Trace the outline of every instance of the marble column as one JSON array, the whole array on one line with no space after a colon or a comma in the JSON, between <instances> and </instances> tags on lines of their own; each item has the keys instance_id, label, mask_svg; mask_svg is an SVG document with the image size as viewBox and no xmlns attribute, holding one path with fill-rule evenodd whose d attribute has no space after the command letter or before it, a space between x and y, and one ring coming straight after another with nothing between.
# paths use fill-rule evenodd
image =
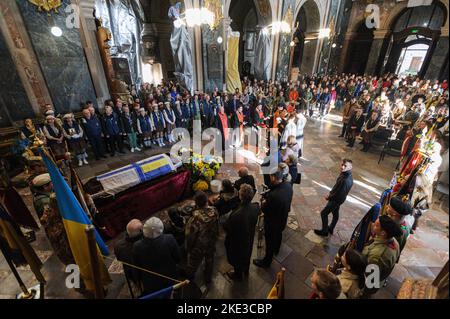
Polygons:
<instances>
[{"instance_id":1,"label":"marble column","mask_svg":"<svg viewBox=\"0 0 450 319\"><path fill-rule=\"evenodd\" d=\"M202 58L203 60L202 47L202 41L201 26L196 26L192 28L189 28L190 30L192 45L193 62L194 82L194 90L204 90L203 71L203 63ZM200 8L201 5L199 0L193 0L193 8Z\"/></svg>"},{"instance_id":2,"label":"marble column","mask_svg":"<svg viewBox=\"0 0 450 319\"><path fill-rule=\"evenodd\" d=\"M224 67L224 71L223 88L223 92L227 92L226 78L226 74L227 70L226 67L228 63L228 47L227 43L228 34L228 30L231 25L232 20L228 15L228 11L226 11L222 20L223 27L223 53L224 57L223 59Z\"/></svg>"},{"instance_id":3,"label":"marble column","mask_svg":"<svg viewBox=\"0 0 450 319\"><path fill-rule=\"evenodd\" d=\"M89 69L97 98L97 102L99 105L103 105L105 100L109 99L111 95L109 91L107 82L96 38L96 26L93 14L95 7L95 0L80 0L80 29L81 43L84 49Z\"/></svg>"},{"instance_id":4,"label":"marble column","mask_svg":"<svg viewBox=\"0 0 450 319\"><path fill-rule=\"evenodd\" d=\"M390 30L375 30L374 33L374 39L373 39L367 63L365 73L369 75L373 75L377 73L377 65L379 65L379 61L385 58L381 56L383 52L383 45L386 37L390 34Z\"/></svg>"},{"instance_id":5,"label":"marble column","mask_svg":"<svg viewBox=\"0 0 450 319\"><path fill-rule=\"evenodd\" d=\"M3 35L5 47L4 50L8 49L13 63L8 65L9 69L1 67L4 76L9 76L8 85L13 85L9 82L15 82L16 86L13 90L11 87L8 91L17 95L10 103L3 97L4 103L8 104L10 116L13 121L20 120L27 116L40 116L46 104L53 104L31 42L23 21L19 8L14 0L2 0L0 3L0 30ZM24 91L19 88L22 86ZM2 85L2 89L6 89Z\"/></svg>"},{"instance_id":6,"label":"marble column","mask_svg":"<svg viewBox=\"0 0 450 319\"><path fill-rule=\"evenodd\" d=\"M310 75L314 73L314 69L318 47L318 43L319 39L317 37L317 33L311 34L312 33L308 33L305 35L308 40L304 41L310 41L306 43L305 42L304 46L300 69L300 73L303 74L308 74Z\"/></svg>"},{"instance_id":7,"label":"marble column","mask_svg":"<svg viewBox=\"0 0 450 319\"><path fill-rule=\"evenodd\" d=\"M194 58L195 62L194 66L194 72L196 75L196 84L195 89L200 91L205 89L204 88L203 63L202 44L202 38L201 27L196 25L193 29L194 35Z\"/></svg>"},{"instance_id":8,"label":"marble column","mask_svg":"<svg viewBox=\"0 0 450 319\"><path fill-rule=\"evenodd\" d=\"M273 51L273 55L272 53L273 58L272 63L272 79L275 80L276 80L276 75L277 71L279 54L279 50L281 38L280 34L276 34L272 35Z\"/></svg>"},{"instance_id":9,"label":"marble column","mask_svg":"<svg viewBox=\"0 0 450 319\"><path fill-rule=\"evenodd\" d=\"M356 35L356 33L352 32L347 32L344 37L344 39L342 45L340 56L337 68L337 72L340 73L345 72L347 64L348 64L348 57L350 45L352 41Z\"/></svg>"},{"instance_id":10,"label":"marble column","mask_svg":"<svg viewBox=\"0 0 450 319\"><path fill-rule=\"evenodd\" d=\"M449 30L442 29L440 38L438 40L436 45L432 56L425 74L425 78L433 80L439 79L441 77L448 77L448 74L444 76L442 69L444 66L449 53Z\"/></svg>"},{"instance_id":11,"label":"marble column","mask_svg":"<svg viewBox=\"0 0 450 319\"><path fill-rule=\"evenodd\" d=\"M64 9L72 3L68 0L62 0L62 6L58 12L51 12L47 13L37 10L36 6L30 2L26 1L16 1L19 8L32 43L44 77L57 112L62 113L80 110L80 103L90 100L96 102L96 95L87 63L84 50L81 44L80 30L67 22L73 13L67 13ZM50 31L53 26L60 28L62 32L61 36L54 36Z\"/></svg>"}]
</instances>

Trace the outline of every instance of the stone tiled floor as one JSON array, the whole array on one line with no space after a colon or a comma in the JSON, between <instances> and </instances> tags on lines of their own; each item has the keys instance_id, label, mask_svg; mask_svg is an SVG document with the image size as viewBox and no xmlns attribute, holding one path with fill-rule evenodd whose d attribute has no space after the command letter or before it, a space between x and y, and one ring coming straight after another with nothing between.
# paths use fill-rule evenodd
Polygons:
<instances>
[{"instance_id":1,"label":"stone tiled floor","mask_svg":"<svg viewBox=\"0 0 450 319\"><path fill-rule=\"evenodd\" d=\"M240 283L232 282L223 274L231 268L227 262L223 244L224 234L218 240L213 283L204 297L208 298L265 298L273 283L277 273L283 266L286 270L286 298L308 298L311 291L310 278L315 267L324 267L331 262L339 246L348 240L355 226L371 205L377 201L382 191L387 187L396 164L396 159L388 157L378 166L378 151L362 153L356 145L353 149L348 149L342 139L338 138L340 131L339 117L331 115L327 120L317 121L309 119L305 132L305 146L304 157L301 161L302 185L294 185L294 196L291 215L286 229L283 235L283 242L280 253L275 259L270 269L264 270L251 266L249 279ZM387 287L380 289L374 298L394 298L403 280L408 277L423 278L434 278L448 259L449 252L448 229L448 202L434 204L431 210L422 218L420 226L414 235L410 237L401 257L391 276ZM316 236L311 230L320 226L320 211L326 203L324 197L333 185L338 174L340 160L345 157L353 159L354 165L353 175L355 183L348 200L341 208L340 219L334 235L326 239ZM64 284L65 277L64 268L53 254L42 230L33 245L44 264L43 273L48 282L46 286L46 298L83 298L77 292L67 289ZM144 152L119 156L78 168L79 175L85 180L94 176L153 155L162 149L157 149ZM106 260L113 282L108 287L108 298L130 298L121 267L113 258ZM13 298L20 290L4 259L0 256L0 298ZM238 165L226 165L221 168L220 178L236 179ZM20 268L20 273L25 283L29 286L37 284L28 268ZM248 166L261 185L262 180L257 163L249 163ZM257 248L255 239L254 257L263 255L263 250ZM20 190L30 205L30 193L26 190ZM202 276L198 275L198 285L202 284ZM108 246L112 248L115 240L108 242Z\"/></svg>"}]
</instances>

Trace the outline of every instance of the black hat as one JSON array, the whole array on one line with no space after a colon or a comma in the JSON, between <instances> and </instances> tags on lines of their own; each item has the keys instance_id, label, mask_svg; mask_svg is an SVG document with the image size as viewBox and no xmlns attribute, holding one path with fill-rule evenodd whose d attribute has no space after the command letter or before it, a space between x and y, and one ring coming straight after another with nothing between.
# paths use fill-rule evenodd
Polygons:
<instances>
[{"instance_id":1,"label":"black hat","mask_svg":"<svg viewBox=\"0 0 450 319\"><path fill-rule=\"evenodd\" d=\"M402 235L402 231L399 225L387 215L383 215L379 217L379 219L381 228L387 233L389 238L396 237Z\"/></svg>"},{"instance_id":2,"label":"black hat","mask_svg":"<svg viewBox=\"0 0 450 319\"><path fill-rule=\"evenodd\" d=\"M412 214L412 208L409 204L404 202L398 197L392 197L390 201L390 206L399 214L405 216Z\"/></svg>"}]
</instances>

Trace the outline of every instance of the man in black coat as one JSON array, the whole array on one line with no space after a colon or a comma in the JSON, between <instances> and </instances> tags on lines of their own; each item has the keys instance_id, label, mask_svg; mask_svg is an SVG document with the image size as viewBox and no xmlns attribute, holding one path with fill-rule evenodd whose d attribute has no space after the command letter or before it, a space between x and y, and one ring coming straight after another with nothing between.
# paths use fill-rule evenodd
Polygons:
<instances>
[{"instance_id":1,"label":"man in black coat","mask_svg":"<svg viewBox=\"0 0 450 319\"><path fill-rule=\"evenodd\" d=\"M256 191L256 189L254 177L251 175L249 175L249 171L247 167L244 166L239 169L238 174L240 178L234 183L234 186L239 192L241 185L246 184L250 185L254 191L255 193Z\"/></svg>"},{"instance_id":2,"label":"man in black coat","mask_svg":"<svg viewBox=\"0 0 450 319\"><path fill-rule=\"evenodd\" d=\"M355 113L352 116L349 121L347 131L348 129L348 142L347 146L349 147L353 147L357 136L361 133L362 129L363 126L365 122L365 118L363 114L363 109L361 108L357 108Z\"/></svg>"},{"instance_id":3,"label":"man in black coat","mask_svg":"<svg viewBox=\"0 0 450 319\"><path fill-rule=\"evenodd\" d=\"M328 203L321 213L322 223L322 230L313 230L317 235L324 236L328 236L328 234L333 234L334 229L338 221L339 217L339 209L342 204L346 201L347 196L351 189L353 185L352 170L352 161L348 159L343 159L341 166L341 173L338 178L335 185L327 196L325 197L328 201ZM331 212L333 215L332 223L328 226L328 216Z\"/></svg>"},{"instance_id":4,"label":"man in black coat","mask_svg":"<svg viewBox=\"0 0 450 319\"><path fill-rule=\"evenodd\" d=\"M134 219L127 224L126 229L126 234L124 238L117 241L114 247L114 252L116 257L118 261L123 262L130 264L134 264L133 253L133 247L134 243L142 239L142 230L143 226L140 220ZM130 284L130 290L131 288L134 295L135 291L139 296L141 293L142 284L140 281L140 277L137 269L131 267L127 265L123 264L123 269L126 277Z\"/></svg>"},{"instance_id":5,"label":"man in black coat","mask_svg":"<svg viewBox=\"0 0 450 319\"><path fill-rule=\"evenodd\" d=\"M133 256L136 266L173 278L177 278L177 270L176 265L180 262L181 258L178 245L173 235L167 234L163 234L164 228L162 221L156 217L152 217L143 225L143 233L144 237L133 245ZM143 294L146 295L174 285L174 281L140 270L139 275L143 285Z\"/></svg>"},{"instance_id":6,"label":"man in black coat","mask_svg":"<svg viewBox=\"0 0 450 319\"><path fill-rule=\"evenodd\" d=\"M288 215L290 211L293 194L292 184L290 182L284 181L284 170L278 166L270 175L270 180L271 184L269 192L263 197L265 197L262 202L262 211L264 214L264 222L265 242L266 246L265 257L262 259L257 259L253 260L254 264L259 267L266 268L270 267L274 254L278 254L282 240L282 233L286 226Z\"/></svg>"},{"instance_id":7,"label":"man in black coat","mask_svg":"<svg viewBox=\"0 0 450 319\"><path fill-rule=\"evenodd\" d=\"M257 203L251 203L254 193L253 189L249 184L244 184L240 187L239 196L241 202L238 208L231 213L224 226L226 232L225 245L228 262L234 267L234 271L227 273L230 278L234 280L241 281L243 278L243 273L248 274L253 245L255 230L260 209L259 204Z\"/></svg>"}]
</instances>

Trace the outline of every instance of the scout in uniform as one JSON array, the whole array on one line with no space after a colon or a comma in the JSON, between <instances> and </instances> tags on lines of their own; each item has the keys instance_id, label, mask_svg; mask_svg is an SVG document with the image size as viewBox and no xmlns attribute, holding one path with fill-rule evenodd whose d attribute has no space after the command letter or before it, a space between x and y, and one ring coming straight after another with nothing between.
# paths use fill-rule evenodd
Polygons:
<instances>
[{"instance_id":1,"label":"scout in uniform","mask_svg":"<svg viewBox=\"0 0 450 319\"><path fill-rule=\"evenodd\" d=\"M374 224L372 230L374 237L364 249L362 253L367 257L368 265L377 265L379 268L379 272L380 276L379 281L380 283L386 280L386 279L391 273L400 255L400 246L395 238L401 235L402 232L396 222L392 220L389 216L383 215L385 216L380 216ZM370 295L375 293L378 289L375 288L371 289L366 289L365 293Z\"/></svg>"},{"instance_id":2,"label":"scout in uniform","mask_svg":"<svg viewBox=\"0 0 450 319\"><path fill-rule=\"evenodd\" d=\"M55 253L61 262L65 265L73 264L75 263L66 234L62 218L59 212L55 194L53 192L53 186L51 182L50 175L48 174L42 174L34 178L32 182L35 192L33 195L33 204L42 226L43 226L48 239Z\"/></svg>"},{"instance_id":3,"label":"scout in uniform","mask_svg":"<svg viewBox=\"0 0 450 319\"><path fill-rule=\"evenodd\" d=\"M387 212L390 217L399 225L402 231L401 235L396 237L400 247L400 251L401 253L406 244L406 242L410 234L411 230L407 224L405 219L407 215L411 215L413 211L412 207L407 203L403 202L400 198L396 197L392 197L390 201Z\"/></svg>"}]
</instances>

